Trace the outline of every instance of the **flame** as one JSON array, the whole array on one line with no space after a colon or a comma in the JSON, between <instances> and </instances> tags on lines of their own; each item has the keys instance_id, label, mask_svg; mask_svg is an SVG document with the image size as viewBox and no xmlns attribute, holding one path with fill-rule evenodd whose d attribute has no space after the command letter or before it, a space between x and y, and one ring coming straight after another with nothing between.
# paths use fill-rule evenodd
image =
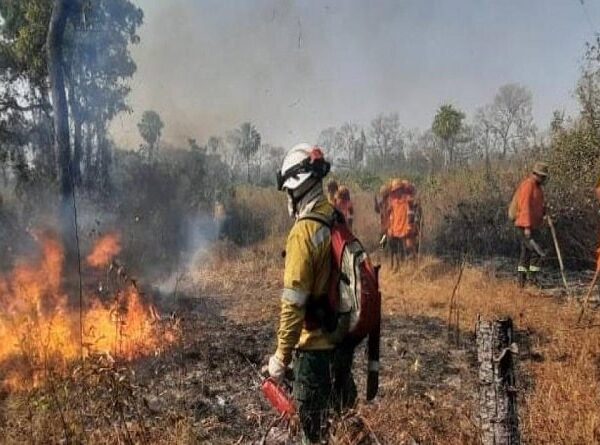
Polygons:
<instances>
[{"instance_id":1,"label":"flame","mask_svg":"<svg viewBox=\"0 0 600 445\"><path fill-rule=\"evenodd\" d=\"M101 238L96 244L91 252L86 259L87 263L92 267L99 268L107 266L113 257L120 253L121 250L120 235L112 233Z\"/></svg>"},{"instance_id":2,"label":"flame","mask_svg":"<svg viewBox=\"0 0 600 445\"><path fill-rule=\"evenodd\" d=\"M37 236L41 248L38 260L18 263L10 273L0 276L0 385L9 390L17 390L39 385L50 370L63 371L74 359L94 353L108 353L113 356L128 360L155 353L175 340L175 334L170 332L159 332L156 309L145 301L133 282L115 292L108 301L103 301L96 295L85 296L86 307L81 315L83 330L80 324L79 308L70 306L68 296L63 287L64 250L56 238L48 234ZM91 264L109 263L112 258L111 252L119 252L118 236L101 238L88 259Z\"/></svg>"}]
</instances>

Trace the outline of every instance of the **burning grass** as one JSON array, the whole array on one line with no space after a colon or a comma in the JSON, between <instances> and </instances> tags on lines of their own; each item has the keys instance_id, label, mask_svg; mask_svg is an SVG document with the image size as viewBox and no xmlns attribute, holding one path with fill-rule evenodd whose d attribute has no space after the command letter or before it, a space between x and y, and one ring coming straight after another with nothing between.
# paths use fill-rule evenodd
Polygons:
<instances>
[{"instance_id":1,"label":"burning grass","mask_svg":"<svg viewBox=\"0 0 600 445\"><path fill-rule=\"evenodd\" d=\"M72 303L64 287L64 274L65 252L57 238L50 233L40 233L36 235L40 247L38 257L23 260L9 273L0 277L0 379L5 389L12 390L31 388L40 384L49 373L64 371L74 359L100 353L128 360L152 354L174 341L174 334L157 331L157 312L151 304L144 302L136 284L129 280L115 287L108 299L95 293L84 296L84 307L80 309ZM100 239L88 257L88 264L97 268L106 266L120 250L117 235L109 235Z\"/></svg>"},{"instance_id":2,"label":"burning grass","mask_svg":"<svg viewBox=\"0 0 600 445\"><path fill-rule=\"evenodd\" d=\"M78 312L70 308L61 286L62 248L52 237L42 238L39 259L22 264L2 279L3 306L16 295L17 283L29 283L41 273L43 286L34 288L32 302L13 301L35 329L56 325L51 320L65 320L63 329L39 344L60 346L63 372L45 371L38 387L6 396L0 410L0 431L9 443L60 441L98 443L248 443L261 438L275 416L259 395L256 372L243 357L248 357L257 368L274 346L283 263L279 253L285 240L276 237L243 250L224 243L215 246L212 257L182 281L173 297L174 313L184 314L176 342L169 343L168 332L158 330L154 312L130 282L100 295L88 295L84 333L90 337L83 367L65 357L79 357ZM422 258L420 265L406 265L394 274L384 265L381 276L384 304L381 393L374 404L360 403L357 416L348 416L334 424L335 444L374 443L405 444L478 444L475 354L473 332L477 313L489 317L510 315L515 323L520 351L517 376L520 419L524 442L533 443L597 443L600 439L598 407L600 403L600 328L575 328L579 306L537 293L521 292L513 283L496 278L491 270L467 265L456 296L458 342L449 326L450 296L456 283L458 267L434 258ZM366 364L361 350L356 355L355 372L363 395ZM15 331L2 319L3 346L27 344L13 341ZM10 359L29 357L19 345ZM161 356L154 356L166 343L174 347ZM43 370L44 356L40 353L35 366ZM133 367L125 361L147 355ZM32 369L30 362L24 361L23 369ZM588 317L599 317L590 309ZM127 319L129 313L142 315Z\"/></svg>"}]
</instances>

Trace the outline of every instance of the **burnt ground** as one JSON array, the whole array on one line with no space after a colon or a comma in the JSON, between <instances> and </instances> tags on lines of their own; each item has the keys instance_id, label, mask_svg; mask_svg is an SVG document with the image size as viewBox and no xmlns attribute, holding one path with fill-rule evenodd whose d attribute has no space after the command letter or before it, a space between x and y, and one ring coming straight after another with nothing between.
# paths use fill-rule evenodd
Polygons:
<instances>
[{"instance_id":1,"label":"burnt ground","mask_svg":"<svg viewBox=\"0 0 600 445\"><path fill-rule=\"evenodd\" d=\"M119 443L236 444L260 443L278 417L261 395L259 371L274 348L278 310L280 274L267 267L259 273L233 273L225 279L222 275L196 277L181 290L157 299L165 322L176 325L180 333L178 341L159 355L141 360L129 366L134 372L130 379L133 397L126 403L109 399L108 410L125 403L124 415L117 420L111 412L104 423L99 420L86 423L87 443L116 443L106 430L114 429ZM449 329L446 316L433 316L424 310L406 307L403 299L419 300L420 290L406 294L389 280L396 279L387 272L383 274L384 294L384 319L382 324L380 392L376 400L369 404L364 401L366 361L363 346L358 347L354 369L361 399L355 413L333 423L334 444L396 444L479 443L477 420L477 369L473 327L461 320L459 339ZM0 414L0 432L10 433L12 438L7 443L35 443L41 440L28 439L37 416L55 424L50 431L39 428L42 441L58 442L63 434L57 420L59 412L34 412L34 419L27 423L30 401L47 400L47 395L31 398L14 412L6 410ZM519 332L517 340L521 348L521 363L545 360L538 350L543 346L534 332ZM446 297L435 300L423 300L423 304L442 314L447 314ZM524 372L518 374L518 382L523 395L531 391L535 382ZM86 396L85 405L102 396L102 387ZM74 396L70 399L65 395L65 406L73 405L73 419L77 416ZM430 267L432 274L443 274L445 266ZM537 338L535 346L528 346L530 336ZM90 417L100 412L89 406ZM14 419L25 419L22 425L15 425Z\"/></svg>"},{"instance_id":2,"label":"burnt ground","mask_svg":"<svg viewBox=\"0 0 600 445\"><path fill-rule=\"evenodd\" d=\"M214 296L207 298L188 296L178 298L173 312L182 318L182 343L166 356L139 376L151 390L145 401L158 422L167 417L186 416L192 443L251 443L261 440L277 417L260 394L258 371L273 349L277 319L242 322L233 320L226 315L231 299ZM464 442L476 442L475 414L472 409L476 395L476 381L474 339L470 334L461 334L459 347L448 339L448 328L442 320L421 316L395 316L386 317L382 325L382 357L379 395L373 403L364 403L366 362L363 345L356 352L355 371L361 401L357 412L361 419L377 419L377 426L390 410L404 412L405 425L397 425L391 430L376 426L372 428L362 424L358 432L352 426L356 419L351 417L336 425L339 443L433 443L459 426Z\"/></svg>"},{"instance_id":3,"label":"burnt ground","mask_svg":"<svg viewBox=\"0 0 600 445\"><path fill-rule=\"evenodd\" d=\"M170 357L163 357L159 364L149 368L140 377L153 392L146 399L150 409L157 418L186 416L189 440L193 443L247 443L262 437L265 424L271 422L274 417L260 393L260 370L265 356L271 351L273 326L265 323L239 324L222 315L220 304L213 299L184 297L178 299L174 315L181 318L182 335L179 343L171 352Z\"/></svg>"}]
</instances>

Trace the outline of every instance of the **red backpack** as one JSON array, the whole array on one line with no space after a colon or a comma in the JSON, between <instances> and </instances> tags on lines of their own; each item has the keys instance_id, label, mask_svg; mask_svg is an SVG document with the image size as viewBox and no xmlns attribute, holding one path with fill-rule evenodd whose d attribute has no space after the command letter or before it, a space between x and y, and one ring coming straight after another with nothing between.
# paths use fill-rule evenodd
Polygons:
<instances>
[{"instance_id":1,"label":"red backpack","mask_svg":"<svg viewBox=\"0 0 600 445\"><path fill-rule=\"evenodd\" d=\"M350 230L339 212L335 211L330 218L318 213L310 213L299 218L317 221L329 227L331 232L332 270L328 295L329 312L334 314L337 320L344 316L349 318L349 325L342 334L342 342L353 347L357 345L368 336L368 370L367 399L371 400L377 394L379 362L379 353L381 314L381 296L379 288L379 267L373 265L362 244Z\"/></svg>"}]
</instances>

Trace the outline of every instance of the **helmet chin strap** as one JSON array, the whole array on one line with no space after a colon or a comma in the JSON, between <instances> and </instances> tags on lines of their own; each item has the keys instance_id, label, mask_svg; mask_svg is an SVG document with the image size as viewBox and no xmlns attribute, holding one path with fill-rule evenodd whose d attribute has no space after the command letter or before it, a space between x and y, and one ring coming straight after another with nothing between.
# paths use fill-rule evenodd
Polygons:
<instances>
[{"instance_id":1,"label":"helmet chin strap","mask_svg":"<svg viewBox=\"0 0 600 445\"><path fill-rule=\"evenodd\" d=\"M323 194L321 180L317 178L312 178L296 190L287 190L288 200L288 212L291 217L297 217L305 206Z\"/></svg>"}]
</instances>

